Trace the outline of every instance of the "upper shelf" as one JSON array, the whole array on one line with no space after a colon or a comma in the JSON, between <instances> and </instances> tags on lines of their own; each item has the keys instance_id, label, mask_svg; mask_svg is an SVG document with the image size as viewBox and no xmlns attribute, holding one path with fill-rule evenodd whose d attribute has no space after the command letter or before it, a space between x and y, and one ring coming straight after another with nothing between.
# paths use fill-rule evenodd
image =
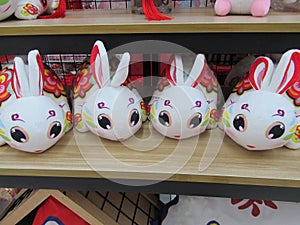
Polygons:
<instances>
[{"instance_id":1,"label":"upper shelf","mask_svg":"<svg viewBox=\"0 0 300 225\"><path fill-rule=\"evenodd\" d=\"M271 11L268 16L260 18L244 15L232 15L224 17L219 17L214 15L213 8L200 8L196 9L175 9L170 15L174 19L170 21L149 21L142 15L131 14L129 10L113 10L107 11L95 10L67 11L65 18L59 19L40 19L31 21L9 20L0 22L0 26L1 36L18 35L38 35L83 34L115 34L170 33L181 33L234 32L300 32L300 14L296 12L291 12L287 13Z\"/></svg>"},{"instance_id":2,"label":"upper shelf","mask_svg":"<svg viewBox=\"0 0 300 225\"><path fill-rule=\"evenodd\" d=\"M67 134L52 148L42 154L32 154L14 150L7 146L0 147L0 175L5 176L22 176L37 177L44 176L60 178L105 178L129 180L139 180L144 182L151 181L169 181L199 183L210 183L246 185L273 186L277 187L300 188L300 151L289 150L285 147L273 150L256 152L246 150L236 144L227 137L218 129L206 132L197 137L179 141L163 137L152 129L149 123L145 123L136 136L122 143L100 139L91 133L79 133L73 130ZM17 178L14 184L23 185ZM0 185L6 185L1 180Z\"/></svg>"}]
</instances>

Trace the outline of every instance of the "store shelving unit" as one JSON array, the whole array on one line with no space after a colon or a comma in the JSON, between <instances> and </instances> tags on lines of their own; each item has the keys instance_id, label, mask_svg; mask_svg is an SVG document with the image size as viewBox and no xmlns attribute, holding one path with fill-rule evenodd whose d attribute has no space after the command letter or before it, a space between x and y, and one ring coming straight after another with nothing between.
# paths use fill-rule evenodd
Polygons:
<instances>
[{"instance_id":1,"label":"store shelving unit","mask_svg":"<svg viewBox=\"0 0 300 225\"><path fill-rule=\"evenodd\" d=\"M39 155L20 152L5 146L0 147L0 187L20 187L89 190L130 191L220 196L296 201L300 201L300 151L294 151L282 148L269 151L251 152L239 147L219 130L209 131L197 138L179 141L163 138L154 131L151 133L151 126L147 122L136 137L146 140L141 146L156 146L152 151L141 151L142 147L132 150L129 146L133 146L132 141L121 143L98 139L90 133L82 134L72 131L63 137L56 146ZM280 53L291 48L300 48L300 13L271 12L267 17L259 18L248 16L215 17L212 9L184 9L175 11L170 15L175 18L170 21L155 22L146 20L143 15L132 15L128 10L96 11L67 11L66 17L62 19L23 21L1 21L0 26L0 47L2 54L26 54L30 49L37 48L43 54L72 53L88 53L95 40L102 39L108 50L134 41L157 40L175 43L179 46L171 49L162 44L148 48L139 42L131 49L117 48L116 52L124 50L137 53L181 52L185 48L195 52L212 53ZM205 149L209 142L209 149Z\"/></svg>"}]
</instances>

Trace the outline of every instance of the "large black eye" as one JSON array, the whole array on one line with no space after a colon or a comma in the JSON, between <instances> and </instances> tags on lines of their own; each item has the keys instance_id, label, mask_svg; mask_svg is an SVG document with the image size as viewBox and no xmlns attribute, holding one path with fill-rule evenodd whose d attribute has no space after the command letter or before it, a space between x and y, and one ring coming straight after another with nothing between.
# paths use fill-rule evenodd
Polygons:
<instances>
[{"instance_id":1,"label":"large black eye","mask_svg":"<svg viewBox=\"0 0 300 225\"><path fill-rule=\"evenodd\" d=\"M21 143L26 143L29 139L29 137L27 133L23 128L16 126L12 128L11 128L10 132L12 139L13 139L18 142Z\"/></svg>"},{"instance_id":2,"label":"large black eye","mask_svg":"<svg viewBox=\"0 0 300 225\"><path fill-rule=\"evenodd\" d=\"M112 129L112 124L111 120L109 116L105 114L100 114L98 117L98 122L99 126L103 128L104 129L108 130Z\"/></svg>"},{"instance_id":3,"label":"large black eye","mask_svg":"<svg viewBox=\"0 0 300 225\"><path fill-rule=\"evenodd\" d=\"M133 111L132 109L129 115L129 125L132 127L136 125L139 121L140 118L139 113L137 109L133 109Z\"/></svg>"},{"instance_id":4,"label":"large black eye","mask_svg":"<svg viewBox=\"0 0 300 225\"><path fill-rule=\"evenodd\" d=\"M233 121L233 125L235 129L241 132L244 132L245 131L247 127L247 123L246 118L243 114L240 114L236 115Z\"/></svg>"},{"instance_id":5,"label":"large black eye","mask_svg":"<svg viewBox=\"0 0 300 225\"><path fill-rule=\"evenodd\" d=\"M285 130L285 127L283 123L279 122L274 122L276 123L271 124L266 131L266 137L269 139L276 139L280 137L284 134Z\"/></svg>"},{"instance_id":6,"label":"large black eye","mask_svg":"<svg viewBox=\"0 0 300 225\"><path fill-rule=\"evenodd\" d=\"M197 112L198 113L193 114L188 121L188 127L191 128L195 128L200 125L202 121L202 117L201 113Z\"/></svg>"},{"instance_id":7,"label":"large black eye","mask_svg":"<svg viewBox=\"0 0 300 225\"><path fill-rule=\"evenodd\" d=\"M62 130L62 126L60 122L56 121L54 122L52 122L49 127L48 130L48 136L50 139L54 139L56 137L60 134Z\"/></svg>"},{"instance_id":8,"label":"large black eye","mask_svg":"<svg viewBox=\"0 0 300 225\"><path fill-rule=\"evenodd\" d=\"M160 112L159 115L159 122L163 125L168 127L171 126L172 123L170 113L164 110Z\"/></svg>"}]
</instances>

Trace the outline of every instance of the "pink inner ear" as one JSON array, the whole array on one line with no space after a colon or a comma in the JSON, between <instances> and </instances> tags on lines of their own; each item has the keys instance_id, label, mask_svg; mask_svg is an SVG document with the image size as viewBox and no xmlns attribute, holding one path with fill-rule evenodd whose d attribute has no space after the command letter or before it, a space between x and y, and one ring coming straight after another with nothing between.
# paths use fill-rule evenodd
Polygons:
<instances>
[{"instance_id":1,"label":"pink inner ear","mask_svg":"<svg viewBox=\"0 0 300 225\"><path fill-rule=\"evenodd\" d=\"M204 77L206 73L210 72L212 72L207 69L207 64L205 63L201 72L195 81L192 86L194 88L198 86L201 81ZM213 75L212 73L211 75Z\"/></svg>"},{"instance_id":2,"label":"pink inner ear","mask_svg":"<svg viewBox=\"0 0 300 225\"><path fill-rule=\"evenodd\" d=\"M252 65L249 72L249 80L254 89L257 90L261 89L261 87L263 80L264 80L267 73L269 64L267 60L267 59L263 58L258 58ZM258 67L262 65L263 63L263 68L261 69ZM257 70L260 69L260 71Z\"/></svg>"},{"instance_id":3,"label":"pink inner ear","mask_svg":"<svg viewBox=\"0 0 300 225\"><path fill-rule=\"evenodd\" d=\"M171 85L176 86L176 75L172 76L171 73L171 65L168 65L168 68L166 70L166 77L170 84L173 84ZM176 66L175 68L173 73L176 73Z\"/></svg>"},{"instance_id":4,"label":"pink inner ear","mask_svg":"<svg viewBox=\"0 0 300 225\"><path fill-rule=\"evenodd\" d=\"M16 69L16 67L14 64L14 69L12 83L12 88L16 96L16 98L21 98L22 96L20 90L20 85Z\"/></svg>"},{"instance_id":5,"label":"pink inner ear","mask_svg":"<svg viewBox=\"0 0 300 225\"><path fill-rule=\"evenodd\" d=\"M41 75L40 77L39 75L39 91L40 93L38 94L43 95L44 95L43 90L44 85L43 81L45 80L45 71L41 56L38 54L37 56L36 54L36 59L39 67L39 71Z\"/></svg>"},{"instance_id":6,"label":"pink inner ear","mask_svg":"<svg viewBox=\"0 0 300 225\"><path fill-rule=\"evenodd\" d=\"M90 61L92 70L92 74L99 88L103 87L102 86L101 80L103 79L102 66L100 53L99 49L97 45L95 45L92 50L90 58ZM97 56L99 56L100 64L98 69L96 67L96 62ZM100 73L98 74L97 72L98 72ZM98 71L95 70L100 70Z\"/></svg>"},{"instance_id":7,"label":"pink inner ear","mask_svg":"<svg viewBox=\"0 0 300 225\"><path fill-rule=\"evenodd\" d=\"M291 58L285 70L283 79L282 80L280 84L278 90L277 88L277 93L282 94L296 82L299 81L300 77L299 75L300 71L300 53L298 52L294 52L291 56ZM288 74L291 66L292 63L294 67L294 69L293 74L290 80L287 83L288 78Z\"/></svg>"}]
</instances>

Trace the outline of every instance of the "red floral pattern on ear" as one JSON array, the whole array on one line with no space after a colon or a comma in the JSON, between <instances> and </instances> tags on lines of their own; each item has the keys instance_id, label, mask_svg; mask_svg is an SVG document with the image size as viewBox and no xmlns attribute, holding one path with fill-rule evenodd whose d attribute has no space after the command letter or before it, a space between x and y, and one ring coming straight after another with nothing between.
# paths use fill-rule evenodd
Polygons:
<instances>
[{"instance_id":1,"label":"red floral pattern on ear","mask_svg":"<svg viewBox=\"0 0 300 225\"><path fill-rule=\"evenodd\" d=\"M66 96L66 94L63 87L62 83L59 78L54 72L49 69L45 68L44 73L44 86L43 90L54 95L57 99L58 98L62 96Z\"/></svg>"},{"instance_id":2,"label":"red floral pattern on ear","mask_svg":"<svg viewBox=\"0 0 300 225\"><path fill-rule=\"evenodd\" d=\"M214 74L211 69L207 66L205 66L205 70L204 74L201 78L200 82L199 83L205 87L207 93L216 92L218 91L218 82Z\"/></svg>"},{"instance_id":3,"label":"red floral pattern on ear","mask_svg":"<svg viewBox=\"0 0 300 225\"><path fill-rule=\"evenodd\" d=\"M92 74L88 66L81 68L79 75L78 73L78 75L75 80L74 91L74 98L80 97L83 98L86 96L87 91L91 89L93 87L93 83L91 83L92 75Z\"/></svg>"},{"instance_id":4,"label":"red floral pattern on ear","mask_svg":"<svg viewBox=\"0 0 300 225\"><path fill-rule=\"evenodd\" d=\"M253 88L249 80L249 75L247 74L244 78L239 81L233 90L233 92L237 93L238 95L242 95L244 92L249 90Z\"/></svg>"},{"instance_id":5,"label":"red floral pattern on ear","mask_svg":"<svg viewBox=\"0 0 300 225\"><path fill-rule=\"evenodd\" d=\"M293 102L295 106L299 107L300 105L300 82L298 81L294 83L286 92L288 96L292 99L293 99Z\"/></svg>"},{"instance_id":6,"label":"red floral pattern on ear","mask_svg":"<svg viewBox=\"0 0 300 225\"><path fill-rule=\"evenodd\" d=\"M256 217L260 215L261 210L260 208L264 205L270 208L275 210L279 208L277 206L273 201L267 200L246 200L246 202L242 203L245 199L236 199L232 198L231 200L231 204L235 205L241 203L238 207L239 210L244 210L248 208L252 207L251 212L252 216Z\"/></svg>"}]
</instances>

